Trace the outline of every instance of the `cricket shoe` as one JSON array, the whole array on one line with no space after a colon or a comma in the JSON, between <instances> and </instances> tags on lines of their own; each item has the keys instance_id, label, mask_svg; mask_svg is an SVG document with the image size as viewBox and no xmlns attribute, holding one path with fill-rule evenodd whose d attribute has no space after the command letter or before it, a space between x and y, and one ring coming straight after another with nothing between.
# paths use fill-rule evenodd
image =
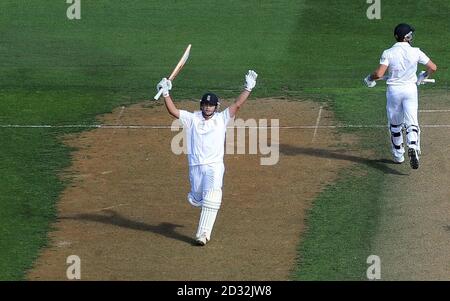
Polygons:
<instances>
[{"instance_id":1,"label":"cricket shoe","mask_svg":"<svg viewBox=\"0 0 450 301\"><path fill-rule=\"evenodd\" d=\"M203 234L196 238L196 241L197 245L202 246L206 245L209 241L209 239L207 237L206 233L203 233Z\"/></svg>"},{"instance_id":2,"label":"cricket shoe","mask_svg":"<svg viewBox=\"0 0 450 301\"><path fill-rule=\"evenodd\" d=\"M398 164L402 164L404 161L405 160L403 155L399 157L395 156L393 156L393 159L394 163Z\"/></svg>"},{"instance_id":3,"label":"cricket shoe","mask_svg":"<svg viewBox=\"0 0 450 301\"><path fill-rule=\"evenodd\" d=\"M408 154L408 155L410 159L410 164L412 169L418 169L419 167L419 158L417 150L410 148L409 147Z\"/></svg>"}]
</instances>

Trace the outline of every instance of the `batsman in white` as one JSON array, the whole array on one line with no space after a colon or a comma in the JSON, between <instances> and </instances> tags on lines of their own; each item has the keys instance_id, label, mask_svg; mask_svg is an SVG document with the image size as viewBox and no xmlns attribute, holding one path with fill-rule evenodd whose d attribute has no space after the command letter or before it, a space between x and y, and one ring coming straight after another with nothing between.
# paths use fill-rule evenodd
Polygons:
<instances>
[{"instance_id":1,"label":"batsman in white","mask_svg":"<svg viewBox=\"0 0 450 301\"><path fill-rule=\"evenodd\" d=\"M225 169L223 161L227 123L234 118L238 111L245 102L256 84L257 73L250 69L245 76L244 89L233 104L221 112L217 112L220 104L218 97L212 93L205 93L200 102L200 110L193 113L177 109L169 93L172 87L172 82L164 77L157 85L158 92L161 88L167 110L171 115L180 120L186 131L186 135L190 182L191 190L188 194L187 199L192 206L201 208L200 218L195 240L199 245L203 246L211 239L211 235L218 211L222 201L222 193L223 177Z\"/></svg>"},{"instance_id":2,"label":"batsman in white","mask_svg":"<svg viewBox=\"0 0 450 301\"><path fill-rule=\"evenodd\" d=\"M418 95L417 86L428 81L428 77L437 70L436 66L425 53L418 48L411 46L415 29L410 25L402 23L396 26L394 30L394 35L397 41L393 46L382 53L379 66L373 73L364 78L364 83L371 88L376 85L376 80L382 79L386 71L388 71L386 96L387 100L386 108L391 140L391 150L394 162L399 163L404 163L404 151L402 128L406 127L406 141L411 167L416 170L419 166L420 142L420 131L418 119ZM418 63L425 65L427 70L420 73L419 76L416 75Z\"/></svg>"}]
</instances>

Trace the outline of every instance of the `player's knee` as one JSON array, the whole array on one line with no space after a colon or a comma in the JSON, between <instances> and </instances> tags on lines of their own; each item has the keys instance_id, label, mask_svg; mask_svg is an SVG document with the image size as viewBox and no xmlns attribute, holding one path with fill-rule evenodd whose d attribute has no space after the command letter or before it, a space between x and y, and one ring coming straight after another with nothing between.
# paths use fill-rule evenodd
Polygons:
<instances>
[{"instance_id":1,"label":"player's knee","mask_svg":"<svg viewBox=\"0 0 450 301\"><path fill-rule=\"evenodd\" d=\"M202 195L201 193L189 192L187 196L187 199L188 201L192 206L199 207L202 205Z\"/></svg>"},{"instance_id":2,"label":"player's knee","mask_svg":"<svg viewBox=\"0 0 450 301\"><path fill-rule=\"evenodd\" d=\"M212 189L203 192L203 200L202 205L207 208L215 209L219 209L221 205L222 197L222 190L220 189Z\"/></svg>"}]
</instances>

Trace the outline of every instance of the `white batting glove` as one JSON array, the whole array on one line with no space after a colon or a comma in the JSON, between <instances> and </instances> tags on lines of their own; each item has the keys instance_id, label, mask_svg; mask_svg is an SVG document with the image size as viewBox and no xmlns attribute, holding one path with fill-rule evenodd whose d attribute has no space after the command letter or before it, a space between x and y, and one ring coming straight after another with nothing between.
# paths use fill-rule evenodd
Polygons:
<instances>
[{"instance_id":1,"label":"white batting glove","mask_svg":"<svg viewBox=\"0 0 450 301\"><path fill-rule=\"evenodd\" d=\"M364 82L367 87L372 88L376 86L376 81L371 79L373 78L371 76L370 73L368 76L364 78Z\"/></svg>"},{"instance_id":2,"label":"white batting glove","mask_svg":"<svg viewBox=\"0 0 450 301\"><path fill-rule=\"evenodd\" d=\"M250 92L252 91L256 84L256 79L258 75L255 71L251 70L249 70L247 74L245 76L245 80L244 89Z\"/></svg>"},{"instance_id":3,"label":"white batting glove","mask_svg":"<svg viewBox=\"0 0 450 301\"><path fill-rule=\"evenodd\" d=\"M428 73L427 71L423 71L418 75L418 79L416 83L418 85L425 84L424 80L428 78Z\"/></svg>"},{"instance_id":4,"label":"white batting glove","mask_svg":"<svg viewBox=\"0 0 450 301\"><path fill-rule=\"evenodd\" d=\"M166 78L162 78L162 79L157 85L157 89L158 93L162 88L162 93L163 97L167 97L169 96L169 92L172 88L172 84L171 80L170 80Z\"/></svg>"}]
</instances>

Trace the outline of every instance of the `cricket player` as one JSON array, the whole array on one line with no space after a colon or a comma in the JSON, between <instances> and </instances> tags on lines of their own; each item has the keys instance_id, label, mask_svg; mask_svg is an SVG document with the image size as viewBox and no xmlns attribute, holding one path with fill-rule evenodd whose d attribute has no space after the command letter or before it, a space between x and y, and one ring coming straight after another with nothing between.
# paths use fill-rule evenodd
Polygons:
<instances>
[{"instance_id":1,"label":"cricket player","mask_svg":"<svg viewBox=\"0 0 450 301\"><path fill-rule=\"evenodd\" d=\"M196 244L203 246L211 239L211 235L218 211L221 205L223 177L225 169L223 162L226 132L228 122L233 119L238 111L245 102L256 84L257 73L250 69L245 76L244 89L233 104L221 112L218 111L219 105L219 99L214 93L205 93L200 102L200 110L193 113L177 109L169 93L172 87L172 82L164 77L157 85L158 92L161 88L167 111L174 117L180 120L186 132L187 147L189 170L189 176L191 189L187 197L189 203L193 206L201 208L200 218L196 235Z\"/></svg>"},{"instance_id":2,"label":"cricket player","mask_svg":"<svg viewBox=\"0 0 450 301\"><path fill-rule=\"evenodd\" d=\"M417 86L425 83L425 81L431 74L437 70L437 66L433 63L427 55L418 48L411 46L415 29L411 26L403 23L396 26L394 30L394 35L397 42L390 48L384 51L382 54L378 68L364 79L365 85L371 88L375 86L378 79L382 79L386 71L388 71L386 96L387 100L386 108L391 140L391 150L393 157L394 163L404 163L404 151L402 129L406 127L406 141L411 167L416 170L419 166L420 142L420 131L418 119L418 95ZM420 73L419 76L416 75L418 63L425 65L427 70Z\"/></svg>"}]
</instances>

